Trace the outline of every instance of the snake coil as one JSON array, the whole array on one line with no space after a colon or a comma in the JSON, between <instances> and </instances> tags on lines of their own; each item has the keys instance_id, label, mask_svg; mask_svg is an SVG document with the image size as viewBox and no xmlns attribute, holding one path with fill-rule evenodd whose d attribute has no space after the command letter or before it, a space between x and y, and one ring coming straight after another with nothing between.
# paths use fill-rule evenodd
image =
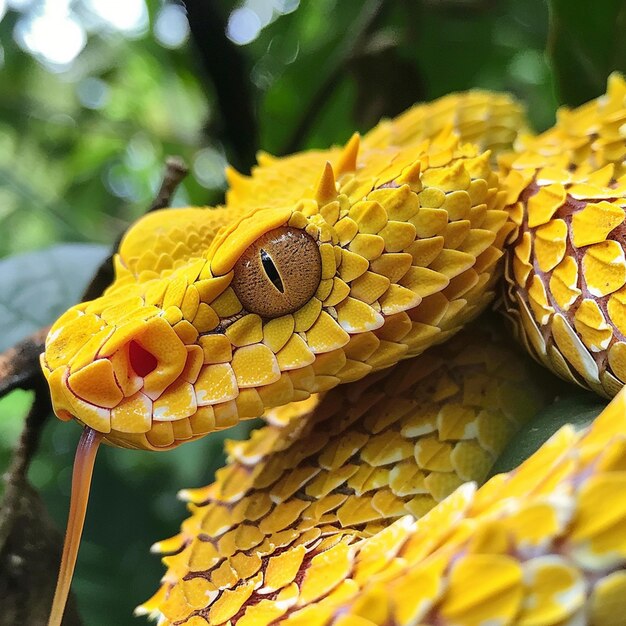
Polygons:
<instances>
[{"instance_id":1,"label":"snake coil","mask_svg":"<svg viewBox=\"0 0 626 626\"><path fill-rule=\"evenodd\" d=\"M255 625L383 626L417 624L555 626L582 624L617 626L626 609L626 406L626 263L623 226L626 207L626 82L613 74L606 95L574 111L560 110L556 127L537 137L528 132L522 107L509 96L478 91L456 94L413 108L340 146L276 159L262 152L250 177L228 170L229 189L224 207L169 209L144 216L126 234L116 258L116 280L100 299L74 306L53 325L41 360L58 417L77 420L98 438L122 447L165 450L262 414L269 423L245 442L228 443L229 461L209 487L181 492L192 512L178 535L154 545L168 568L159 591L137 611L158 617L162 626ZM615 399L586 433L566 426L520 467L477 488L515 431L551 400L543 374L508 345L492 316L474 322L499 294L519 340L537 361L565 379ZM68 591L82 518L73 504L68 542L58 598ZM61 621L63 599L57 599L50 624ZM86 487L76 499L86 505Z\"/></svg>"}]
</instances>

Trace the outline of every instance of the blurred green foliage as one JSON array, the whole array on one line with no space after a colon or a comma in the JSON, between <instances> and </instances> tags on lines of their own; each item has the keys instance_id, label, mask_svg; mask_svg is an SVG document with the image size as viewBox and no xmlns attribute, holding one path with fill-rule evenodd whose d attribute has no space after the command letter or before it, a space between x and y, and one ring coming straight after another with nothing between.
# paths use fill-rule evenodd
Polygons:
<instances>
[{"instance_id":1,"label":"blurred green foliage","mask_svg":"<svg viewBox=\"0 0 626 626\"><path fill-rule=\"evenodd\" d=\"M147 209L158 187L166 154L181 154L192 171L175 196L175 204L215 204L223 197L225 162L245 163L240 138L224 130L238 125L232 109L224 105L215 73L223 57L202 58L190 35L184 11L178 3L153 0L0 0L0 258L65 242L90 242L110 245L124 228ZM473 87L512 91L527 104L534 128L541 130L552 124L558 103L577 104L602 92L609 71L625 67L624 0L591 4L579 0L472 0L367 0L360 2L313 0L203 0L221 16L228 38L216 43L240 55L245 73L232 79L250 86L252 118L249 143L275 153L344 141L355 129L366 130L382 116L396 114L414 102ZM180 487L205 484L223 461L221 436L214 436L166 454L104 449L99 457L74 587L85 624L99 626L132 624L131 609L155 590L163 568L147 550L153 541L175 533L185 511L174 495ZM54 519L63 528L68 507L71 464L79 427L50 421L29 475L42 493ZM0 401L0 469L7 465L30 402L30 394L18 390ZM0 302L12 302L21 282L10 276ZM27 276L20 259L33 263L31 254L4 266L5 271ZM78 292L59 296L58 306L69 306ZM246 425L227 434L234 438L246 436ZM17 325L0 306L0 320ZM71 263L57 271L71 271Z\"/></svg>"},{"instance_id":2,"label":"blurred green foliage","mask_svg":"<svg viewBox=\"0 0 626 626\"><path fill-rule=\"evenodd\" d=\"M571 105L579 105L589 99L589 94L603 93L607 75L614 70L626 73L626 6L625 0L604 0L595 4L592 11L585 2L573 2L569 0L550 0L551 16L551 28L548 46L558 90L563 101Z\"/></svg>"}]
</instances>

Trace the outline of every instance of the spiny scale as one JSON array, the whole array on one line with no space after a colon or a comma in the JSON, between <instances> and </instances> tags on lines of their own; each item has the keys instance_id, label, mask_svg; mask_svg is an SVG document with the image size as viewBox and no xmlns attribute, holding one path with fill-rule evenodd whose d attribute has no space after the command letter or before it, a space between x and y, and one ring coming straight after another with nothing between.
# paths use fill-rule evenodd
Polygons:
<instances>
[{"instance_id":1,"label":"spiny scale","mask_svg":"<svg viewBox=\"0 0 626 626\"><path fill-rule=\"evenodd\" d=\"M592 626L621 626L626 609L626 509L624 505L626 454L626 390L622 390L587 433L576 433L569 425L563 428L526 462L508 475L497 475L476 492L474 485L467 482L420 520L405 515L372 537L354 541L354 536L340 536L334 541L326 539L323 553L302 545L262 563L265 569L235 586L212 593L210 581L197 572L181 577L186 568L171 571L161 591L145 608L164 611L173 618L161 620L160 625L203 626L209 624L305 626L407 626L415 624L443 626L473 626L481 624L560 626L567 624L588 624ZM182 531L194 535L202 530L191 524ZM237 569L229 568L226 575L243 578ZM177 580L169 595L166 590Z\"/></svg>"},{"instance_id":2,"label":"spiny scale","mask_svg":"<svg viewBox=\"0 0 626 626\"><path fill-rule=\"evenodd\" d=\"M354 172L357 168L357 159L359 154L360 144L360 137L359 133L354 133L340 154L337 163L337 173L340 175L350 172Z\"/></svg>"},{"instance_id":3,"label":"spiny scale","mask_svg":"<svg viewBox=\"0 0 626 626\"><path fill-rule=\"evenodd\" d=\"M313 196L320 206L323 206L333 201L338 197L334 172L331 164L328 161L325 166Z\"/></svg>"},{"instance_id":4,"label":"spiny scale","mask_svg":"<svg viewBox=\"0 0 626 626\"><path fill-rule=\"evenodd\" d=\"M310 152L283 159L261 158L264 164L249 178L228 171L231 186L227 206L217 210L185 209L156 212L139 221L125 236L115 261L116 280L101 298L73 307L56 322L48 336L41 364L50 386L55 412L64 421L73 417L117 446L163 450L293 401L301 401L345 382L352 382L415 355L453 335L484 308L492 297L502 245L512 226L507 219L501 182L482 147L463 143L466 128L476 131L475 112L480 116L485 146L511 142L521 124L521 108L505 96L474 92L417 107L363 139L355 134L344 148ZM295 313L268 320L244 310L231 284L236 263L254 241L280 227L303 230L320 245L321 281L314 296ZM74 563L77 529L81 525L87 496L74 498L65 558L51 623L59 621ZM89 473L77 462L75 486L86 495Z\"/></svg>"},{"instance_id":5,"label":"spiny scale","mask_svg":"<svg viewBox=\"0 0 626 626\"><path fill-rule=\"evenodd\" d=\"M339 586L345 573L341 564L329 562L325 576L317 579L309 573L326 550L346 556L363 539L378 545L381 531L403 516L421 517L466 481L483 481L492 464L518 427L533 416L550 398L541 389L539 371L503 345L497 334L476 327L461 332L456 338L418 358L328 393L312 410L309 402L298 411L292 406L275 410L268 417L272 424L254 433L250 441L228 444L230 463L217 473L217 482L205 488L184 491L183 497L191 503L192 516L182 524L181 534L154 546L161 552L172 554L163 559L168 568L162 588L139 612L158 611L167 618L166 624L201 624L200 614L212 624L266 624L268 615L279 618L296 611Z\"/></svg>"},{"instance_id":6,"label":"spiny scale","mask_svg":"<svg viewBox=\"0 0 626 626\"><path fill-rule=\"evenodd\" d=\"M573 111L560 110L556 126L542 135L520 139L517 154L504 159L508 170L509 200L512 204L511 214L519 226L518 235L507 256L507 311L523 344L539 361L565 379L608 397L615 395L626 381L626 258L624 254L626 231L626 143L623 132L626 122L626 83L620 75L613 75L609 80L607 94Z\"/></svg>"},{"instance_id":7,"label":"spiny scale","mask_svg":"<svg viewBox=\"0 0 626 626\"><path fill-rule=\"evenodd\" d=\"M369 146L370 134L360 140L356 134L343 149L310 153L274 160L254 171L251 178L235 183L226 207L219 209L170 209L145 216L124 236L116 263L116 280L101 298L73 307L53 325L42 360L57 415L63 419L73 417L104 434L108 442L125 447L162 450L260 415L272 407L307 398L419 354L432 345L444 341L481 312L493 297L504 242L513 226L504 207L505 190L488 153L462 141L467 115L456 130L452 114L435 103L416 108L400 119L398 134L388 137L386 145ZM233 286L234 267L251 244L270 231L285 227L303 231L320 245L321 281L312 298L297 311L270 320L245 310ZM150 354L157 366L140 376L131 356L138 351ZM459 109L490 99L482 93L459 96ZM412 120L429 129L424 135L407 135L401 128ZM270 182L285 175L286 183L272 191ZM494 102L508 99L492 95Z\"/></svg>"},{"instance_id":8,"label":"spiny scale","mask_svg":"<svg viewBox=\"0 0 626 626\"><path fill-rule=\"evenodd\" d=\"M513 429L542 403L538 385L513 356L497 357L479 338L461 337L449 346L431 349L454 335L492 301L505 241L516 239L508 267L514 316L521 316L524 341L535 355L561 375L611 395L621 383L621 290L626 282L622 248L604 240L621 227L624 214L624 81L614 76L606 97L560 117L558 127L537 138L517 134L526 126L520 106L507 97L475 91L415 107L343 146L277 159L262 155L250 178L230 171L226 206L215 210L189 209L162 211L140 220L125 237L116 260L116 281L101 299L72 308L53 326L42 361L58 416L75 417L115 445L162 450L265 413L272 424L246 444L231 444L231 461L214 486L188 493L193 514L177 537L158 544L169 568L160 592L141 608L162 617L163 624L305 624L345 626L424 624L469 626L489 622L542 626L572 624L585 618L602 625L625 612L624 488L624 391L587 436L565 429L510 475L497 477L477 491L464 480L480 480ZM303 231L320 245L321 282L313 297L295 313L269 320L244 310L231 284L238 260L258 238L282 227ZM144 352L155 359L154 369L133 364ZM579 287L583 302L571 300ZM576 250L585 248L579 268ZM503 154L515 142L516 153Z\"/></svg>"}]
</instances>

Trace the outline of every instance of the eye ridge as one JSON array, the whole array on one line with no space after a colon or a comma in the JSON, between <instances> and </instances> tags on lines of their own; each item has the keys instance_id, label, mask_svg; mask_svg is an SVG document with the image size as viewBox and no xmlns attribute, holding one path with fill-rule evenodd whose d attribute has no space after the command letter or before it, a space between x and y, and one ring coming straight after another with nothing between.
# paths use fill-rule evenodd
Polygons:
<instances>
[{"instance_id":1,"label":"eye ridge","mask_svg":"<svg viewBox=\"0 0 626 626\"><path fill-rule=\"evenodd\" d=\"M283 283L279 273L270 255L265 250L261 248L260 253L261 262L266 275L279 292L284 294L285 291Z\"/></svg>"}]
</instances>

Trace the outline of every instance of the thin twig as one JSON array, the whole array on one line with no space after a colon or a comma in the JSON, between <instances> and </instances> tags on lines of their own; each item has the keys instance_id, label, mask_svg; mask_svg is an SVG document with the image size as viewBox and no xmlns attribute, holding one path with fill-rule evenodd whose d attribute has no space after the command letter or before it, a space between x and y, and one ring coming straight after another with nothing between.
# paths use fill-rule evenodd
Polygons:
<instances>
[{"instance_id":1,"label":"thin twig","mask_svg":"<svg viewBox=\"0 0 626 626\"><path fill-rule=\"evenodd\" d=\"M162 182L156 197L149 207L147 212L167 207L176 189L188 173L188 168L181 156L169 156L166 160ZM92 300L101 295L104 290L114 280L114 271L113 258L122 238L123 234L120 234L113 246L111 254L101 263L83 294L81 302Z\"/></svg>"},{"instance_id":2,"label":"thin twig","mask_svg":"<svg viewBox=\"0 0 626 626\"><path fill-rule=\"evenodd\" d=\"M42 376L39 364L39 356L43 350L49 327L43 327L0 355L0 398L16 388L31 389Z\"/></svg>"},{"instance_id":3,"label":"thin twig","mask_svg":"<svg viewBox=\"0 0 626 626\"><path fill-rule=\"evenodd\" d=\"M170 205L171 199L176 189L188 174L189 169L183 158L179 156L170 156L166 158L166 167L161 186L155 199L148 209L148 212L164 208Z\"/></svg>"}]
</instances>

